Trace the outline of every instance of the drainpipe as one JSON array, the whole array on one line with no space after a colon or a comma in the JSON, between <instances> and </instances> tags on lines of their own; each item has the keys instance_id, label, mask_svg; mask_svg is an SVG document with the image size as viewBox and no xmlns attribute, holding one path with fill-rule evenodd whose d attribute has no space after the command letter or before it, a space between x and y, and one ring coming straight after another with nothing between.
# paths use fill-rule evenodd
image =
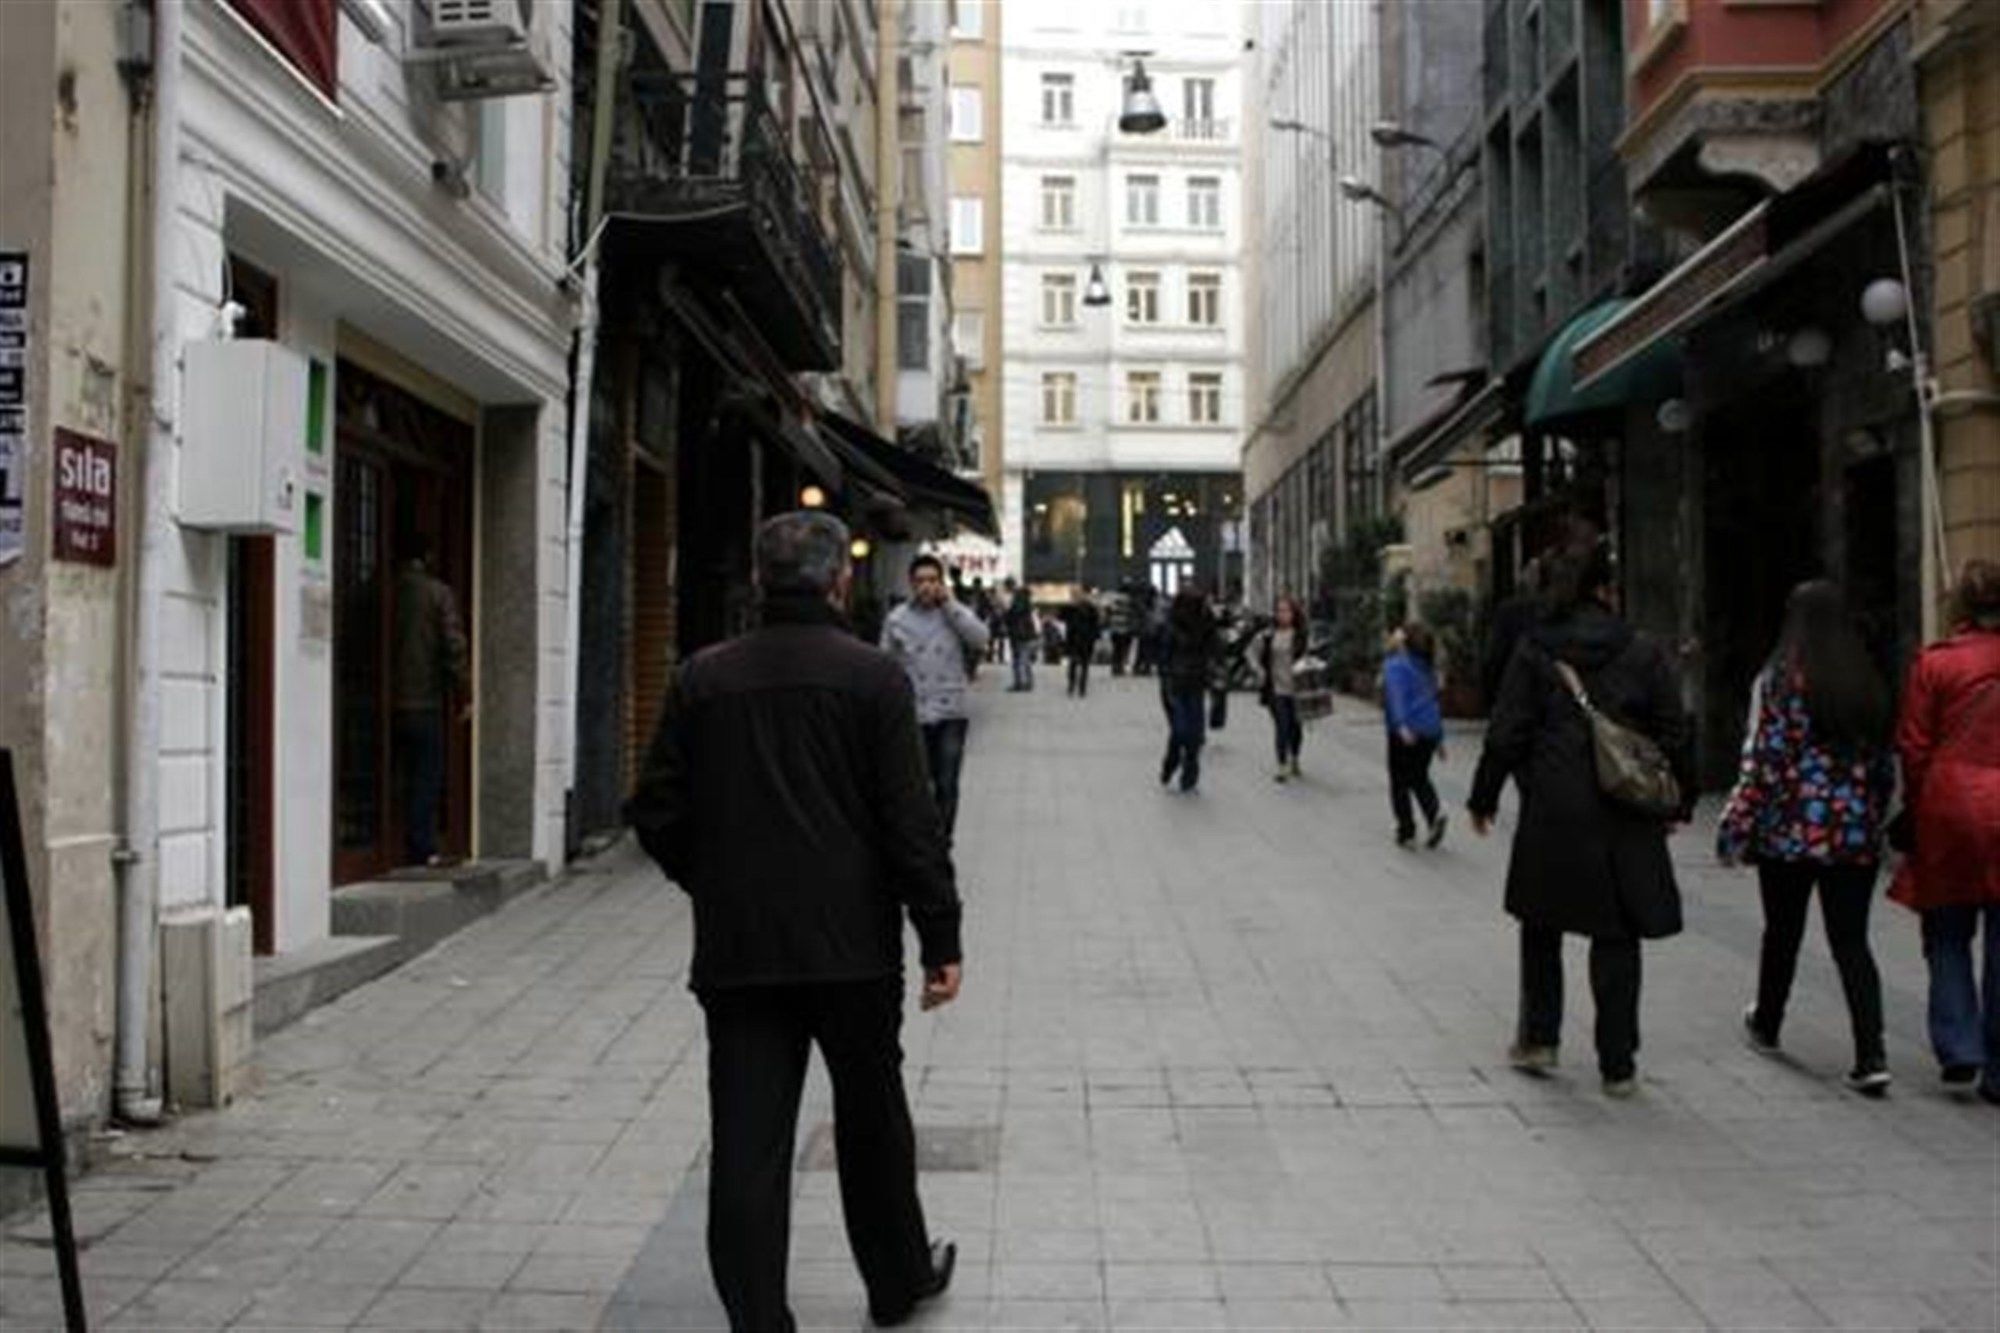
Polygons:
<instances>
[{"instance_id":1,"label":"drainpipe","mask_svg":"<svg viewBox=\"0 0 2000 1333\"><path fill-rule=\"evenodd\" d=\"M877 190L876 277L877 315L876 413L878 428L887 439L895 438L898 367L898 268L896 242L900 224L901 200L900 182L901 158L899 119L900 97L899 65L901 16L896 0L882 0L878 7L877 58Z\"/></svg>"},{"instance_id":2,"label":"drainpipe","mask_svg":"<svg viewBox=\"0 0 2000 1333\"><path fill-rule=\"evenodd\" d=\"M566 842L573 822L578 769L577 747L581 659L582 581L593 389L599 320L598 290L606 181L621 60L623 0L603 0L598 21L590 151L585 202L580 313L570 421L568 518L566 540L566 698L564 738L566 806Z\"/></svg>"},{"instance_id":3,"label":"drainpipe","mask_svg":"<svg viewBox=\"0 0 2000 1333\"><path fill-rule=\"evenodd\" d=\"M132 618L125 701L123 840L113 856L120 883L120 923L115 1044L114 1113L125 1122L144 1125L159 1123L162 1107L152 1044L153 978L159 914L159 830L158 823L161 626L164 568L173 534L171 498L180 341L174 319L173 237L175 222L183 10L177 2L153 6L154 44L150 247L151 361L139 503L133 516L135 561L131 576Z\"/></svg>"}]
</instances>

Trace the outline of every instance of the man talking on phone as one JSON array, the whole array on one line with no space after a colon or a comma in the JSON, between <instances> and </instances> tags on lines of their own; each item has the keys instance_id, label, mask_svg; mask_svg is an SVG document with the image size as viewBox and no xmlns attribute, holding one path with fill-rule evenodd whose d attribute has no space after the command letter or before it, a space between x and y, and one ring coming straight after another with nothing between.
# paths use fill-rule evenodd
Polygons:
<instances>
[{"instance_id":1,"label":"man talking on phone","mask_svg":"<svg viewBox=\"0 0 2000 1333\"><path fill-rule=\"evenodd\" d=\"M696 933L689 982L706 1014L712 1132L707 1249L717 1289L736 1333L788 1333L795 1328L786 1293L792 1158L810 1047L818 1044L832 1083L837 1157L846 1230L878 1326L899 1325L950 1283L956 1247L930 1240L917 1190L915 1138L901 1073L903 915L921 940L924 1010L948 1003L959 993L961 904L923 750L911 682L894 658L854 638L843 613L853 583L846 526L823 512L798 512L768 520L757 537L761 627L689 658L670 687L658 731L625 814L647 852L692 898Z\"/></svg>"}]
</instances>

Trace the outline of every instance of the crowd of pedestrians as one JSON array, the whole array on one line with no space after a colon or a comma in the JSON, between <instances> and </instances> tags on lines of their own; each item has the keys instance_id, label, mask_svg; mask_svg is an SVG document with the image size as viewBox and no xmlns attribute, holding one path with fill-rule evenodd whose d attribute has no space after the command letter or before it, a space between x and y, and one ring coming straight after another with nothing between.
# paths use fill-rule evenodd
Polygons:
<instances>
[{"instance_id":1,"label":"crowd of pedestrians","mask_svg":"<svg viewBox=\"0 0 2000 1333\"><path fill-rule=\"evenodd\" d=\"M903 918L919 937L924 1009L953 1001L962 982L961 915L951 852L973 677L1002 638L1009 644L1017 692L1033 689L1035 650L1058 623L1070 696L1085 698L1097 643L1109 627L1113 668L1156 672L1168 731L1160 783L1198 791L1205 743L1239 663L1251 670L1272 723L1277 781L1299 778L1305 681L1317 672L1302 606L1281 597L1265 627L1231 635L1203 592L1184 586L1170 599L1117 594L1105 610L1087 588L1046 623L1023 586L958 591L940 560L920 555L908 568L910 596L884 618L876 651L845 616L852 588L848 533L837 519L814 511L773 518L758 535L762 627L696 655L677 671L626 815L645 849L694 902L695 945L689 980L707 1020L712 1141L707 1245L713 1277L734 1329L791 1329L785 1276L793 1151L806 1062L817 1045L831 1076L842 1210L876 1324L899 1325L952 1281L956 1250L930 1236L917 1189L915 1141L901 1070ZM1750 687L1738 774L1718 824L1716 855L1756 869L1765 928L1744 1036L1757 1051L1779 1051L1803 934L1815 894L1842 982L1855 1050L1847 1085L1872 1096L1888 1089L1882 987L1867 939L1870 908L1890 845L1903 853L1890 896L1918 912L1930 972L1929 1031L1944 1083L2000 1105L2000 566L1974 562L1959 581L1956 629L1914 662L1899 709L1834 584L1815 580L1793 589L1771 653ZM1519 797L1503 899L1518 928L1520 1004L1510 1062L1537 1076L1559 1065L1566 936L1588 939L1597 1068L1609 1097L1637 1091L1643 944L1679 934L1683 910L1667 840L1691 819L1698 791L1691 733L1671 652L1621 617L1610 548L1597 539L1567 541L1526 573L1523 596L1502 607L1481 668L1494 696L1467 808L1475 833L1489 835L1510 781ZM1435 639L1415 623L1391 638L1380 676L1396 843L1440 845L1448 822L1428 770L1445 743Z\"/></svg>"},{"instance_id":2,"label":"crowd of pedestrians","mask_svg":"<svg viewBox=\"0 0 2000 1333\"><path fill-rule=\"evenodd\" d=\"M2000 1104L2000 696L2000 566L1973 561L1960 578L1954 631L1915 659L1899 710L1835 584L1815 579L1792 590L1774 648L1750 688L1739 770L1718 824L1716 851L1723 864L1754 866L1765 920L1753 999L1741 1017L1747 1042L1761 1052L1777 1052L1811 904L1815 894L1842 985L1854 1047L1847 1086L1878 1097L1892 1084L1885 1053L1882 984L1868 942L1868 915L1890 849L1903 853L1889 896L1918 912L1930 979L1928 1029L1943 1084ZM1597 1061L1607 1095L1629 1097L1636 1089L1642 941L1666 939L1682 930L1681 900L1666 839L1691 820L1697 792L1689 727L1671 654L1620 618L1609 548L1595 540L1545 557L1533 572L1534 589L1495 630L1508 639L1494 703L1468 807L1476 832L1489 833L1509 779L1520 792L1504 902L1519 924L1521 1001L1511 1062L1534 1074L1558 1064L1564 936L1588 938ZM1901 814L1891 820L1900 760ZM1391 699L1392 732L1407 707Z\"/></svg>"}]
</instances>

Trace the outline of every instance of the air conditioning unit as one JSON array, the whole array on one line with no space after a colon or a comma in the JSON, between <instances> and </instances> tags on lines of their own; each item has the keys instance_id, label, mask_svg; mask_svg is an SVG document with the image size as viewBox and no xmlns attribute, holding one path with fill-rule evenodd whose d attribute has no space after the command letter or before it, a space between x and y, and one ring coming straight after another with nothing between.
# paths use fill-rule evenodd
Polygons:
<instances>
[{"instance_id":1,"label":"air conditioning unit","mask_svg":"<svg viewBox=\"0 0 2000 1333\"><path fill-rule=\"evenodd\" d=\"M430 0L432 35L438 46L472 45L477 46L525 42L531 29L529 0Z\"/></svg>"},{"instance_id":2,"label":"air conditioning unit","mask_svg":"<svg viewBox=\"0 0 2000 1333\"><path fill-rule=\"evenodd\" d=\"M406 62L435 69L437 95L441 101L464 101L543 93L556 86L550 71L553 66L533 25L530 0L429 0L429 44L407 52Z\"/></svg>"}]
</instances>

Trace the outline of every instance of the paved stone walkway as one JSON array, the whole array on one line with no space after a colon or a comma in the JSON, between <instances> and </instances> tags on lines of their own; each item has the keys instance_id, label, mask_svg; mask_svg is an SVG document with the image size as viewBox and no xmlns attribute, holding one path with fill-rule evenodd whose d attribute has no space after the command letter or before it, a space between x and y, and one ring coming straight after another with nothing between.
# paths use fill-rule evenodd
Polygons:
<instances>
[{"instance_id":1,"label":"paved stone walkway","mask_svg":"<svg viewBox=\"0 0 2000 1333\"><path fill-rule=\"evenodd\" d=\"M1391 846L1376 718L1355 707L1310 730L1302 785L1269 780L1265 716L1239 695L1198 797L1164 794L1152 781L1163 724L1150 682L1104 680L1088 702L1066 701L1044 671L1042 691L1021 698L982 681L960 840L970 957L963 1000L906 1026L909 1080L926 1143L925 1193L935 1230L960 1242L959 1280L925 1321L932 1328L1986 1328L2000 1327L2000 1115L1941 1096L1921 1040L1921 967L1913 921L1893 906L1877 912L1898 1087L1881 1103L1844 1093L1845 1017L1816 927L1780 1062L1751 1055L1736 1039L1759 929L1751 882L1705 864L1705 835L1685 834L1690 933L1648 949L1640 1097L1614 1104L1597 1089L1579 951L1561 1077L1537 1082L1503 1066L1514 1006L1514 936L1498 905L1505 840L1479 843L1459 828L1437 854ZM698 1012L682 987L690 921L684 901L630 854L617 854L533 896L261 1045L262 1086L231 1109L116 1142L117 1159L77 1185L93 1314L108 1329L656 1329L715 1326L700 1248L705 1117ZM865 1303L844 1248L817 1078L804 1121L792 1268L795 1307L810 1326L861 1328ZM56 1323L45 1223L17 1216L0 1245L0 1325L11 1331ZM1442 769L1446 798L1460 804L1474 752L1468 740Z\"/></svg>"}]
</instances>

